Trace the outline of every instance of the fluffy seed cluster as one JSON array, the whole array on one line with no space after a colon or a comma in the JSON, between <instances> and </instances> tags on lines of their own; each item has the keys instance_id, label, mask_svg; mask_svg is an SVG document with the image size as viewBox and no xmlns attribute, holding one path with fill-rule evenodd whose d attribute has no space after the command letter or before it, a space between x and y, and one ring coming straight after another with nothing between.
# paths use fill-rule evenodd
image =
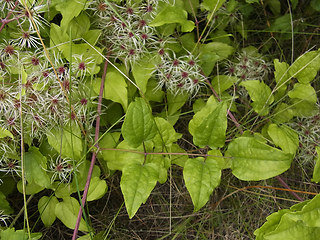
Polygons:
<instances>
[{"instance_id":1,"label":"fluffy seed cluster","mask_svg":"<svg viewBox=\"0 0 320 240\"><path fill-rule=\"evenodd\" d=\"M156 65L155 76L158 81L157 89L164 87L169 91L175 94L187 93L193 96L196 95L202 85L204 85L205 77L201 74L201 70L196 57L191 55L176 57L175 53L167 47L167 44L172 42L172 39L158 35L156 28L148 26L148 23L152 21L156 15L160 3L169 5L168 1L163 0L161 1L149 1L137 4L132 1L128 1L123 5L118 5L113 3L102 1L93 1L90 7L99 18L96 24L103 32L103 41L111 50L114 57L124 62L127 67L137 62L146 55L160 56L160 64Z\"/></svg>"},{"instance_id":2,"label":"fluffy seed cluster","mask_svg":"<svg viewBox=\"0 0 320 240\"><path fill-rule=\"evenodd\" d=\"M202 85L204 85L206 80L205 76L201 73L201 69L196 58L190 54L189 56L183 56L176 58L174 53L172 58L170 54L160 51L159 53L161 56L161 64L157 65L156 76L158 80L158 84L157 88L160 89L164 86L168 90L174 94L187 93L193 96L197 94L200 89Z\"/></svg>"},{"instance_id":3,"label":"fluffy seed cluster","mask_svg":"<svg viewBox=\"0 0 320 240\"><path fill-rule=\"evenodd\" d=\"M165 41L158 36L157 33L153 27L149 27L148 24L154 17L158 5L158 1L148 1L148 3L139 4L131 3L131 1L127 1L125 5L123 6L112 3L107 3L104 1L92 1L91 8L99 17L96 23L98 27L103 31L102 40L106 45L112 49L112 55L127 64L131 64L137 61L147 53L151 51L155 51L165 45Z\"/></svg>"},{"instance_id":4,"label":"fluffy seed cluster","mask_svg":"<svg viewBox=\"0 0 320 240\"><path fill-rule=\"evenodd\" d=\"M270 63L266 62L263 58L251 55L245 52L243 52L238 54L235 61L228 61L227 65L226 74L233 76L235 76L242 80L264 80L267 75L269 74L270 70Z\"/></svg>"},{"instance_id":5,"label":"fluffy seed cluster","mask_svg":"<svg viewBox=\"0 0 320 240\"><path fill-rule=\"evenodd\" d=\"M291 124L291 126L299 135L299 149L297 155L298 160L300 160L302 164L312 163L317 154L315 148L316 146L320 146L320 114L315 115L315 116L307 118L298 118L295 122ZM320 106L319 109L320 111Z\"/></svg>"}]
</instances>

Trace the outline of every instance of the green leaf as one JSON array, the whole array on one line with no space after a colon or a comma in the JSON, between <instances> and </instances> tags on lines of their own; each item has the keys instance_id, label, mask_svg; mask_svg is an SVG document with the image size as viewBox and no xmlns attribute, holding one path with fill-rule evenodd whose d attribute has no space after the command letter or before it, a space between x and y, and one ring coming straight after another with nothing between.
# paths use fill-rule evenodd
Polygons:
<instances>
[{"instance_id":1,"label":"green leaf","mask_svg":"<svg viewBox=\"0 0 320 240\"><path fill-rule=\"evenodd\" d=\"M239 80L237 77L226 75L218 75L214 77L211 83L214 90L216 90L219 95L221 95L221 93L228 89L235 84Z\"/></svg>"},{"instance_id":2,"label":"green leaf","mask_svg":"<svg viewBox=\"0 0 320 240\"><path fill-rule=\"evenodd\" d=\"M183 175L184 179L187 189L190 194L194 207L194 211L197 211L205 205L208 201L210 196L215 188L219 185L221 176L221 168L219 164L214 157L207 158L206 160L201 157L196 158L191 158L185 163L183 171ZM210 154L218 155L222 156L218 150L214 150L216 153L211 152Z\"/></svg>"},{"instance_id":3,"label":"green leaf","mask_svg":"<svg viewBox=\"0 0 320 240\"><path fill-rule=\"evenodd\" d=\"M207 10L210 11L215 12L220 9L220 8L226 0L204 0L202 3L202 7Z\"/></svg>"},{"instance_id":4,"label":"green leaf","mask_svg":"<svg viewBox=\"0 0 320 240\"><path fill-rule=\"evenodd\" d=\"M181 31L184 32L191 32L194 28L194 22L188 20L187 16L187 12L181 8L178 8L169 4L166 4L166 5L148 25L151 27L156 27L161 26L166 24L177 23L181 25Z\"/></svg>"},{"instance_id":5,"label":"green leaf","mask_svg":"<svg viewBox=\"0 0 320 240\"><path fill-rule=\"evenodd\" d=\"M11 207L9 203L6 199L6 197L3 192L0 192L0 213L8 215L13 213L14 211Z\"/></svg>"},{"instance_id":6,"label":"green leaf","mask_svg":"<svg viewBox=\"0 0 320 240\"><path fill-rule=\"evenodd\" d=\"M225 143L226 132L227 126L227 106L224 102L216 103L212 103L208 100L206 106L194 115L193 119L189 122L189 130L193 137L193 141L196 146L203 147L208 146L212 148L223 147Z\"/></svg>"},{"instance_id":7,"label":"green leaf","mask_svg":"<svg viewBox=\"0 0 320 240\"><path fill-rule=\"evenodd\" d=\"M65 197L67 198L63 198L63 201L56 204L55 213L55 214L60 221L67 227L71 229L74 229L76 222L80 206L79 202L74 198L70 197ZM89 230L84 220L81 218L80 224L79 227L79 231L84 231L88 232Z\"/></svg>"},{"instance_id":8,"label":"green leaf","mask_svg":"<svg viewBox=\"0 0 320 240\"><path fill-rule=\"evenodd\" d=\"M199 5L199 0L191 0L189 1L184 1L184 6L186 11L191 14L197 9L198 9Z\"/></svg>"},{"instance_id":9,"label":"green leaf","mask_svg":"<svg viewBox=\"0 0 320 240\"><path fill-rule=\"evenodd\" d=\"M55 211L56 206L59 202L57 198L55 196L47 197L49 196L44 196L40 198L38 202L38 208L40 215L42 221L46 227L47 227L51 226L54 222L56 218Z\"/></svg>"},{"instance_id":10,"label":"green leaf","mask_svg":"<svg viewBox=\"0 0 320 240\"><path fill-rule=\"evenodd\" d=\"M46 157L44 157L38 149L34 147L30 147L28 151L29 152L26 152L24 157L25 165L25 172L26 180L30 183L35 183L40 186L47 188L49 188L51 184L50 179L46 171L47 167L47 161Z\"/></svg>"},{"instance_id":11,"label":"green leaf","mask_svg":"<svg viewBox=\"0 0 320 240\"><path fill-rule=\"evenodd\" d=\"M152 139L156 135L157 131L156 125L149 104L147 104L145 100L141 98L136 98L135 101L130 104L121 130L124 138L132 147L137 147L144 142Z\"/></svg>"},{"instance_id":12,"label":"green leaf","mask_svg":"<svg viewBox=\"0 0 320 240\"><path fill-rule=\"evenodd\" d=\"M288 85L290 76L288 72L289 65L285 62L279 62L279 60L278 59L274 59L274 66L275 70L274 72L275 80L277 84L275 88L279 95L279 98L281 98L285 93L287 87L286 86Z\"/></svg>"},{"instance_id":13,"label":"green leaf","mask_svg":"<svg viewBox=\"0 0 320 240\"><path fill-rule=\"evenodd\" d=\"M155 151L165 151L167 150L163 147L170 148L172 144L172 143L177 141L180 137L181 139L182 134L176 133L176 132L172 125L166 120L162 118L156 116L155 120L157 127L158 131L153 140L155 147Z\"/></svg>"},{"instance_id":14,"label":"green leaf","mask_svg":"<svg viewBox=\"0 0 320 240\"><path fill-rule=\"evenodd\" d=\"M291 66L289 70L289 74L293 77L297 79L298 79L299 82L303 84L307 84L315 78L320 68L320 50L316 50L318 51L311 51L304 54L297 59Z\"/></svg>"},{"instance_id":15,"label":"green leaf","mask_svg":"<svg viewBox=\"0 0 320 240\"><path fill-rule=\"evenodd\" d=\"M207 44L201 44L200 46L199 61L200 59L202 69L205 75L208 76L212 71L217 61L221 61L221 60L225 59L234 52L234 48L231 46L227 44L219 42L211 42Z\"/></svg>"},{"instance_id":16,"label":"green leaf","mask_svg":"<svg viewBox=\"0 0 320 240\"><path fill-rule=\"evenodd\" d=\"M187 154L185 150L179 147L179 145L175 144L173 144L170 149L170 152L179 153L184 153L180 155L171 155L171 163L174 164L175 164L181 167L184 167L185 164L188 159L189 159Z\"/></svg>"},{"instance_id":17,"label":"green leaf","mask_svg":"<svg viewBox=\"0 0 320 240\"><path fill-rule=\"evenodd\" d=\"M130 164L125 166L123 170L120 184L121 190L124 196L126 208L130 219L134 216L137 211L142 203L145 203L151 192L155 186L157 182L158 176L158 172L156 167L153 163L149 163L144 165L138 164Z\"/></svg>"},{"instance_id":18,"label":"green leaf","mask_svg":"<svg viewBox=\"0 0 320 240\"><path fill-rule=\"evenodd\" d=\"M42 233L31 233L31 238L29 238L28 233L23 230L16 230L16 232L14 228L8 228L4 230L1 230L0 233L0 239L7 240L37 240L41 238L42 237Z\"/></svg>"},{"instance_id":19,"label":"green leaf","mask_svg":"<svg viewBox=\"0 0 320 240\"><path fill-rule=\"evenodd\" d=\"M103 97L106 99L109 99L113 101L121 104L125 112L127 110L128 104L128 93L127 84L125 79L122 74L115 69L109 69L106 75L106 79L105 80ZM101 82L101 78L96 78L94 84L94 89L97 94L99 94Z\"/></svg>"},{"instance_id":20,"label":"green leaf","mask_svg":"<svg viewBox=\"0 0 320 240\"><path fill-rule=\"evenodd\" d=\"M69 39L70 41L68 34L63 31L61 27L53 23L51 23L50 32L50 47L53 47L62 43L68 43ZM59 46L58 47L60 50Z\"/></svg>"},{"instance_id":21,"label":"green leaf","mask_svg":"<svg viewBox=\"0 0 320 240\"><path fill-rule=\"evenodd\" d=\"M188 94L180 94L176 95L172 94L169 90L169 92L167 92L167 97L168 111L168 115L171 116L172 116L184 105L188 98L189 97Z\"/></svg>"},{"instance_id":22,"label":"green leaf","mask_svg":"<svg viewBox=\"0 0 320 240\"><path fill-rule=\"evenodd\" d=\"M0 128L0 138L10 137L10 138L14 139L13 134L9 131L8 130L1 127Z\"/></svg>"},{"instance_id":23,"label":"green leaf","mask_svg":"<svg viewBox=\"0 0 320 240\"><path fill-rule=\"evenodd\" d=\"M241 81L240 86L244 86L248 92L252 101L253 101L251 105L255 111L256 112L261 116L266 116L269 112L269 106L274 100L274 98L272 94L271 95L271 90L269 86L268 86L263 82L258 81L260 80L248 80L243 82L242 83Z\"/></svg>"},{"instance_id":24,"label":"green leaf","mask_svg":"<svg viewBox=\"0 0 320 240\"><path fill-rule=\"evenodd\" d=\"M48 142L59 154L60 152L63 157L67 157L76 160L80 160L83 149L83 145L82 140L81 131L77 123L73 122L72 121L71 126L69 125L65 126L62 130L58 128L54 128L50 131L47 134Z\"/></svg>"},{"instance_id":25,"label":"green leaf","mask_svg":"<svg viewBox=\"0 0 320 240\"><path fill-rule=\"evenodd\" d=\"M284 123L289 121L293 118L294 114L292 107L285 103L281 102L281 103L277 105L277 106L274 110L274 111L272 115L272 120L277 123Z\"/></svg>"},{"instance_id":26,"label":"green leaf","mask_svg":"<svg viewBox=\"0 0 320 240\"><path fill-rule=\"evenodd\" d=\"M271 215L267 218L267 222L260 228L253 233L257 236L256 240L271 240L286 239L301 240L299 239L317 240L319 236L320 232L320 213L319 209L320 199L320 195L316 195L312 200L308 200L304 202L295 205L290 208L290 210L286 209L280 211Z\"/></svg>"},{"instance_id":27,"label":"green leaf","mask_svg":"<svg viewBox=\"0 0 320 240\"><path fill-rule=\"evenodd\" d=\"M60 26L61 24L62 28L67 29L67 27L69 23L73 18L78 16L83 9L84 11L87 0L69 0L67 1L63 1L55 6L56 10L60 12L61 12L62 18L63 16Z\"/></svg>"},{"instance_id":28,"label":"green leaf","mask_svg":"<svg viewBox=\"0 0 320 240\"><path fill-rule=\"evenodd\" d=\"M317 183L320 182L320 147L318 146L316 146L317 157L315 158L316 164L315 163L312 179L312 181Z\"/></svg>"},{"instance_id":29,"label":"green leaf","mask_svg":"<svg viewBox=\"0 0 320 240\"><path fill-rule=\"evenodd\" d=\"M88 190L87 201L91 201L96 200L104 196L105 193L107 192L108 188L106 181L102 180L98 177L95 177L91 179L89 188Z\"/></svg>"},{"instance_id":30,"label":"green leaf","mask_svg":"<svg viewBox=\"0 0 320 240\"><path fill-rule=\"evenodd\" d=\"M260 141L255 138L247 137L239 137L232 141L229 145L227 150L226 155L232 157L232 164L231 168L234 175L241 180L250 181L257 181L270 178L278 175L289 169L291 163L293 159L293 155L284 152L278 149L272 147Z\"/></svg>"},{"instance_id":31,"label":"green leaf","mask_svg":"<svg viewBox=\"0 0 320 240\"><path fill-rule=\"evenodd\" d=\"M122 149L125 151L103 151L107 154L109 154L110 155L104 158L107 162L107 165L109 169L114 170L118 170L122 171L125 166L125 165L133 163L138 163L142 164L144 160L143 155L138 153L135 153L135 151L144 152L143 146L141 144L139 147L135 148L128 144L127 140L123 140L117 147L117 149Z\"/></svg>"},{"instance_id":32,"label":"green leaf","mask_svg":"<svg viewBox=\"0 0 320 240\"><path fill-rule=\"evenodd\" d=\"M284 210L279 210L279 211L272 214L267 217L267 222L263 224L260 228L255 231L254 234L256 236L256 240L265 240L264 236L266 233L274 231L277 227L280 221L282 216L286 213L290 212L290 210L286 209L282 209Z\"/></svg>"},{"instance_id":33,"label":"green leaf","mask_svg":"<svg viewBox=\"0 0 320 240\"><path fill-rule=\"evenodd\" d=\"M72 39L77 39L83 37L85 33L87 33L90 27L90 20L86 13L82 12L80 15L72 19L68 25L67 26L63 25L61 26L62 30L68 34L68 36L71 29L71 33Z\"/></svg>"},{"instance_id":34,"label":"green leaf","mask_svg":"<svg viewBox=\"0 0 320 240\"><path fill-rule=\"evenodd\" d=\"M149 57L144 57L144 58L134 63L132 67L132 73L134 77L135 81L137 85L143 93L145 93L147 89L148 80L149 80L153 73L156 67L156 61L154 57L155 56L147 56Z\"/></svg>"},{"instance_id":35,"label":"green leaf","mask_svg":"<svg viewBox=\"0 0 320 240\"><path fill-rule=\"evenodd\" d=\"M111 149L116 147L119 141L120 135L122 133L118 132L112 132L114 133L107 132L109 133L104 134L103 138L99 141L99 147L102 148L111 148ZM100 152L104 160L107 161L110 159L114 159L115 153L115 151L109 150L101 150Z\"/></svg>"},{"instance_id":36,"label":"green leaf","mask_svg":"<svg viewBox=\"0 0 320 240\"><path fill-rule=\"evenodd\" d=\"M285 153L295 154L299 146L299 137L294 130L284 125L280 126L278 126L275 124L270 124L268 128L268 133L275 145L280 147Z\"/></svg>"},{"instance_id":37,"label":"green leaf","mask_svg":"<svg viewBox=\"0 0 320 240\"><path fill-rule=\"evenodd\" d=\"M320 0L311 0L310 5L313 9L319 12L320 12ZM297 0L293 0L297 2L299 1Z\"/></svg>"},{"instance_id":38,"label":"green leaf","mask_svg":"<svg viewBox=\"0 0 320 240\"><path fill-rule=\"evenodd\" d=\"M316 103L317 101L317 95L315 90L310 84L306 84L296 83L291 91L288 92L288 96L293 99L294 98L301 99L305 100L309 102Z\"/></svg>"}]
</instances>

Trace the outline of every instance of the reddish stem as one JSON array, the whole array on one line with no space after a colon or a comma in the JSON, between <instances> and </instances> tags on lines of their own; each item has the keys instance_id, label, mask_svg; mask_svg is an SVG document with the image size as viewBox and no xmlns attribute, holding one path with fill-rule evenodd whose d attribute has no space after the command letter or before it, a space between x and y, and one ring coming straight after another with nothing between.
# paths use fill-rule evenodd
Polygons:
<instances>
[{"instance_id":1,"label":"reddish stem","mask_svg":"<svg viewBox=\"0 0 320 240\"><path fill-rule=\"evenodd\" d=\"M15 4L14 5L6 17L6 18L1 20L2 22L2 24L0 28L0 34L6 24L10 22L10 21L9 19L12 14L13 10L15 9L19 2L19 0L16 0Z\"/></svg>"},{"instance_id":2,"label":"reddish stem","mask_svg":"<svg viewBox=\"0 0 320 240\"><path fill-rule=\"evenodd\" d=\"M96 152L98 152L99 148L98 141L99 137L100 123L100 118L102 102L103 93L105 80L108 66L108 60L106 60L104 65L104 69L101 81L97 111L98 115L96 119L95 136L95 143L96 151L93 152L90 166L88 174L86 183L83 194L82 201L82 205L79 210L77 219L75 227L73 234L72 240L76 240L77 235L79 227L82 214L82 208L84 208L86 201L89 187L92 174L96 159ZM108 54L107 59L109 56Z\"/></svg>"},{"instance_id":3,"label":"reddish stem","mask_svg":"<svg viewBox=\"0 0 320 240\"><path fill-rule=\"evenodd\" d=\"M291 189L287 183L285 182L281 176L276 176L276 179L280 182L282 186L289 190L291 190ZM304 201L304 199L299 196L296 192L290 191L290 195L291 193L296 199L300 201Z\"/></svg>"}]
</instances>

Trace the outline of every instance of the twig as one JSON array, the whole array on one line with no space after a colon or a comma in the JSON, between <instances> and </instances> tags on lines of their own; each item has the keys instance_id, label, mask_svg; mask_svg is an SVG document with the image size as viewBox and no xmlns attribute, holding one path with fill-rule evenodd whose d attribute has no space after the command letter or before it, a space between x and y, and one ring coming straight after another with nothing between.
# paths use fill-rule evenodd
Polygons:
<instances>
[{"instance_id":1,"label":"twig","mask_svg":"<svg viewBox=\"0 0 320 240\"><path fill-rule=\"evenodd\" d=\"M72 240L76 240L77 235L79 227L82 214L82 209L85 205L87 197L89 187L92 174L96 159L96 154L99 150L99 146L98 142L99 138L100 122L100 118L102 102L104 87L105 81L108 65L108 61L105 61L103 74L102 76L99 95L97 111L98 115L96 119L95 136L95 142L96 142L95 146L97 149L93 152L90 167L89 169L85 187L84 190L82 200L82 205L79 210L77 219L75 227L73 234ZM109 58L109 54L108 53L107 59Z\"/></svg>"},{"instance_id":2,"label":"twig","mask_svg":"<svg viewBox=\"0 0 320 240\"><path fill-rule=\"evenodd\" d=\"M9 19L12 14L14 9L15 9L19 2L19 0L16 0L15 4L14 5L10 11L9 12L5 19L0 20L2 21L2 24L0 28L0 34L6 24L10 22L10 21Z\"/></svg>"}]
</instances>

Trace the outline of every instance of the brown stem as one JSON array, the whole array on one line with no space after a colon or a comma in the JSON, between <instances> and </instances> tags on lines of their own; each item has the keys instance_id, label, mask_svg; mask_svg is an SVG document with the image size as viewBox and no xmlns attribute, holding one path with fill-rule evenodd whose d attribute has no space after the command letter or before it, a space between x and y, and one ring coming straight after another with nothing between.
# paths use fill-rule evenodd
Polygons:
<instances>
[{"instance_id":1,"label":"brown stem","mask_svg":"<svg viewBox=\"0 0 320 240\"><path fill-rule=\"evenodd\" d=\"M77 219L75 227L73 234L72 240L76 239L79 227L82 214L82 209L83 209L85 205L89 187L92 174L96 159L96 154L99 150L99 144L98 144L100 125L100 118L102 102L103 93L105 81L108 65L109 53L107 56L107 60L105 61L103 74L102 76L99 95L97 111L98 115L96 119L95 136L95 143L96 151L93 152L90 166L88 174L86 183L83 194L82 200L82 204L79 210Z\"/></svg>"}]
</instances>

